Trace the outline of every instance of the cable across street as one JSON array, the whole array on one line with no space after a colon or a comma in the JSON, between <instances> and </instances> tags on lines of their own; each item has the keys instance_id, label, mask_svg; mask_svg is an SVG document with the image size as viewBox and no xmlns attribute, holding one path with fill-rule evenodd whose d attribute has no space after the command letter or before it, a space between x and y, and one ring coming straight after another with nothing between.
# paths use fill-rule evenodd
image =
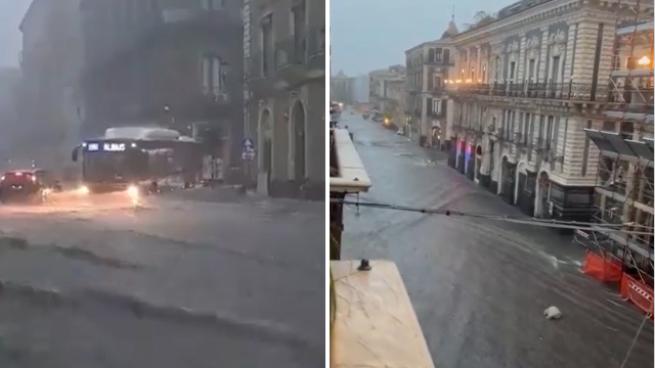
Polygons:
<instances>
[{"instance_id":1,"label":"cable across street","mask_svg":"<svg viewBox=\"0 0 655 368\"><path fill-rule=\"evenodd\" d=\"M407 212L421 213L428 215L438 215L479 219L512 223L543 227L551 228L564 229L583 230L605 232L619 232L624 234L641 235L647 235L652 234L652 231L640 231L626 230L625 227L633 227L650 228L645 226L631 223L612 224L562 220L529 218L473 213L462 211L440 208L424 208L393 204L380 202L338 199L332 198L330 202L351 206L383 209Z\"/></svg>"}]
</instances>

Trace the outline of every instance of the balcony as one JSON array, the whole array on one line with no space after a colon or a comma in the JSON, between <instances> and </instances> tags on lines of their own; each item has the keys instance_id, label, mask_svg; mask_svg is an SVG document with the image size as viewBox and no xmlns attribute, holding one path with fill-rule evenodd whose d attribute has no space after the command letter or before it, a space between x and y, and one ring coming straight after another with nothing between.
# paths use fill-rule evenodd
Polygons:
<instances>
[{"instance_id":1,"label":"balcony","mask_svg":"<svg viewBox=\"0 0 655 368\"><path fill-rule=\"evenodd\" d=\"M257 95L270 95L274 90L274 80L273 76L275 75L274 68L275 62L274 64L273 50L271 49L266 54L261 51L258 51L251 54L246 66L247 74L246 79L248 80L249 86Z\"/></svg>"},{"instance_id":2,"label":"balcony","mask_svg":"<svg viewBox=\"0 0 655 368\"><path fill-rule=\"evenodd\" d=\"M445 114L444 111L436 112L432 111L428 111L428 117L433 118L445 118Z\"/></svg>"},{"instance_id":3,"label":"balcony","mask_svg":"<svg viewBox=\"0 0 655 368\"><path fill-rule=\"evenodd\" d=\"M426 65L435 66L440 66L447 67L454 66L454 62L452 60L448 59L441 58L430 60L429 58L422 64Z\"/></svg>"},{"instance_id":4,"label":"balcony","mask_svg":"<svg viewBox=\"0 0 655 368\"><path fill-rule=\"evenodd\" d=\"M625 86L614 88L612 88L608 95L608 102L612 105L611 110L634 113L642 113L647 114L653 112L654 104L654 95L652 86L647 85L643 87L635 87Z\"/></svg>"},{"instance_id":5,"label":"balcony","mask_svg":"<svg viewBox=\"0 0 655 368\"><path fill-rule=\"evenodd\" d=\"M172 27L177 30L181 27L212 31L229 28L241 27L241 20L238 14L233 14L226 8L210 10L193 8L166 8L161 10L161 20L163 25L167 27Z\"/></svg>"},{"instance_id":6,"label":"balcony","mask_svg":"<svg viewBox=\"0 0 655 368\"><path fill-rule=\"evenodd\" d=\"M259 51L251 53L247 69L250 86L256 93L269 94L275 89L288 88L300 85L310 80L320 79L324 77L325 53L324 40L320 39L322 30L318 28L313 28L306 34L302 36L291 36L276 42L273 49L266 53L266 60L263 59L264 52Z\"/></svg>"},{"instance_id":7,"label":"balcony","mask_svg":"<svg viewBox=\"0 0 655 368\"><path fill-rule=\"evenodd\" d=\"M293 36L275 43L275 63L276 77L287 84L293 86L301 83L308 78L307 74L308 70L307 65L307 40L306 35L297 37Z\"/></svg>"},{"instance_id":8,"label":"balcony","mask_svg":"<svg viewBox=\"0 0 655 368\"><path fill-rule=\"evenodd\" d=\"M202 90L182 97L177 101L173 110L174 116L192 119L204 119L212 117L223 117L228 116L238 109L233 102L233 96L227 92L216 90Z\"/></svg>"},{"instance_id":9,"label":"balcony","mask_svg":"<svg viewBox=\"0 0 655 368\"><path fill-rule=\"evenodd\" d=\"M325 27L311 27L309 30L307 40L307 54L308 60L307 60L310 70L318 70L324 73L325 67Z\"/></svg>"},{"instance_id":10,"label":"balcony","mask_svg":"<svg viewBox=\"0 0 655 368\"><path fill-rule=\"evenodd\" d=\"M604 85L597 85L594 92L591 84L573 83L537 83L533 82L515 83L510 82L486 84L482 83L469 83L459 80L447 82L445 89L448 93L462 95L460 94L526 98L589 102L593 101L602 102L608 102L608 86Z\"/></svg>"}]
</instances>

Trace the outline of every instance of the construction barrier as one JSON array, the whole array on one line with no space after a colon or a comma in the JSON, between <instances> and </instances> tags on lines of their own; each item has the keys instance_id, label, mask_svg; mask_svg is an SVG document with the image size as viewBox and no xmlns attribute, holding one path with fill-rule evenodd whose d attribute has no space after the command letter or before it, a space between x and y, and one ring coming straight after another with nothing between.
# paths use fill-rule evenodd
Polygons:
<instances>
[{"instance_id":1,"label":"construction barrier","mask_svg":"<svg viewBox=\"0 0 655 368\"><path fill-rule=\"evenodd\" d=\"M584 273L603 282L617 282L621 281L622 269L621 263L619 261L609 257L604 257L591 251L587 251L585 257L582 269Z\"/></svg>"},{"instance_id":2,"label":"construction barrier","mask_svg":"<svg viewBox=\"0 0 655 368\"><path fill-rule=\"evenodd\" d=\"M620 294L625 298L629 300L646 313L649 314L650 318L653 318L653 289L647 285L626 273L623 273L621 278L620 287Z\"/></svg>"}]
</instances>

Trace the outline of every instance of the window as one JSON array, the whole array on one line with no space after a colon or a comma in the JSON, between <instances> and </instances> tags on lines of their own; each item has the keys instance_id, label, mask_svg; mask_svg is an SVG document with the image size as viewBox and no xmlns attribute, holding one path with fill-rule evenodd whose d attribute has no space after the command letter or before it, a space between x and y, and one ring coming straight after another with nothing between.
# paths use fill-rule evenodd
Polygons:
<instances>
[{"instance_id":1,"label":"window","mask_svg":"<svg viewBox=\"0 0 655 368\"><path fill-rule=\"evenodd\" d=\"M532 145L533 138L534 134L534 130L533 124L534 116L531 114L527 114L526 124L527 124L526 134L525 141L526 139L526 144L531 145Z\"/></svg>"},{"instance_id":2,"label":"window","mask_svg":"<svg viewBox=\"0 0 655 368\"><path fill-rule=\"evenodd\" d=\"M434 88L437 89L441 88L441 78L439 76L435 76L434 79Z\"/></svg>"},{"instance_id":3,"label":"window","mask_svg":"<svg viewBox=\"0 0 655 368\"><path fill-rule=\"evenodd\" d=\"M590 141L589 137L585 133L585 141L583 151L583 156L582 169L581 173L583 177L587 175L587 171ZM591 129L592 125L592 121L588 119L587 124L587 129Z\"/></svg>"},{"instance_id":4,"label":"window","mask_svg":"<svg viewBox=\"0 0 655 368\"><path fill-rule=\"evenodd\" d=\"M433 110L436 114L440 114L441 112L441 103L442 101L438 99L437 99L433 101Z\"/></svg>"},{"instance_id":5,"label":"window","mask_svg":"<svg viewBox=\"0 0 655 368\"><path fill-rule=\"evenodd\" d=\"M512 81L514 80L515 70L515 63L513 60L510 64L509 80Z\"/></svg>"},{"instance_id":6,"label":"window","mask_svg":"<svg viewBox=\"0 0 655 368\"><path fill-rule=\"evenodd\" d=\"M443 62L447 64L448 62L449 64L449 49L444 49L443 52Z\"/></svg>"},{"instance_id":7,"label":"window","mask_svg":"<svg viewBox=\"0 0 655 368\"><path fill-rule=\"evenodd\" d=\"M433 102L432 98L427 98L426 101L426 107L427 113L428 115L432 114L434 110L433 109Z\"/></svg>"},{"instance_id":8,"label":"window","mask_svg":"<svg viewBox=\"0 0 655 368\"><path fill-rule=\"evenodd\" d=\"M273 56L272 21L273 23L272 14L269 14L262 19L261 27L262 45L262 49L261 72L264 77L268 76L272 68L271 61L272 63Z\"/></svg>"},{"instance_id":9,"label":"window","mask_svg":"<svg viewBox=\"0 0 655 368\"><path fill-rule=\"evenodd\" d=\"M535 59L531 59L529 60L528 73L528 82L532 82L536 79L534 78L535 66Z\"/></svg>"},{"instance_id":10,"label":"window","mask_svg":"<svg viewBox=\"0 0 655 368\"><path fill-rule=\"evenodd\" d=\"M201 0L202 2L202 8L205 10L215 10L222 9L225 5L225 0Z\"/></svg>"},{"instance_id":11,"label":"window","mask_svg":"<svg viewBox=\"0 0 655 368\"><path fill-rule=\"evenodd\" d=\"M221 60L218 56L208 55L203 57L202 61L203 87L203 93L206 95L218 96L224 90L225 76L223 65Z\"/></svg>"},{"instance_id":12,"label":"window","mask_svg":"<svg viewBox=\"0 0 655 368\"><path fill-rule=\"evenodd\" d=\"M511 111L511 121L510 132L509 137L510 141L513 141L515 128L516 112L517 111Z\"/></svg>"},{"instance_id":13,"label":"window","mask_svg":"<svg viewBox=\"0 0 655 368\"><path fill-rule=\"evenodd\" d=\"M435 50L431 48L428 51L428 61L430 62L434 62L435 60Z\"/></svg>"},{"instance_id":14,"label":"window","mask_svg":"<svg viewBox=\"0 0 655 368\"><path fill-rule=\"evenodd\" d=\"M559 73L560 61L560 56L553 56L552 61L552 67L551 71L550 80L551 83L555 83L559 82L559 78L558 77Z\"/></svg>"},{"instance_id":15,"label":"window","mask_svg":"<svg viewBox=\"0 0 655 368\"><path fill-rule=\"evenodd\" d=\"M556 185L551 185L550 190L550 200L558 204L563 204L564 202L564 193L561 187L560 187Z\"/></svg>"},{"instance_id":16,"label":"window","mask_svg":"<svg viewBox=\"0 0 655 368\"><path fill-rule=\"evenodd\" d=\"M554 118L553 116L549 116L547 117L546 136L546 142L547 148L550 148L553 137L553 128Z\"/></svg>"},{"instance_id":17,"label":"window","mask_svg":"<svg viewBox=\"0 0 655 368\"><path fill-rule=\"evenodd\" d=\"M555 121L554 125L553 140L553 144L552 142L553 149L556 153L558 143L559 129L561 116L558 116ZM561 166L560 169L563 169L563 166Z\"/></svg>"},{"instance_id":18,"label":"window","mask_svg":"<svg viewBox=\"0 0 655 368\"><path fill-rule=\"evenodd\" d=\"M611 132L615 132L616 130L616 123L613 121L604 121L602 127L602 131Z\"/></svg>"},{"instance_id":19,"label":"window","mask_svg":"<svg viewBox=\"0 0 655 368\"><path fill-rule=\"evenodd\" d=\"M528 142L529 130L529 126L530 114L528 113L526 113L524 117L523 132L522 131L523 135L522 140L524 144L527 144Z\"/></svg>"},{"instance_id":20,"label":"window","mask_svg":"<svg viewBox=\"0 0 655 368\"><path fill-rule=\"evenodd\" d=\"M292 8L293 31L294 41L294 62L298 62L302 63L305 59L306 45L306 19L305 2L303 1L298 4Z\"/></svg>"},{"instance_id":21,"label":"window","mask_svg":"<svg viewBox=\"0 0 655 368\"><path fill-rule=\"evenodd\" d=\"M620 135L621 135L623 139L627 139L629 140L633 139L634 129L634 124L630 122L621 122L620 129Z\"/></svg>"},{"instance_id":22,"label":"window","mask_svg":"<svg viewBox=\"0 0 655 368\"><path fill-rule=\"evenodd\" d=\"M440 48L436 48L435 51L435 61L441 61L442 57L442 49Z\"/></svg>"}]
</instances>

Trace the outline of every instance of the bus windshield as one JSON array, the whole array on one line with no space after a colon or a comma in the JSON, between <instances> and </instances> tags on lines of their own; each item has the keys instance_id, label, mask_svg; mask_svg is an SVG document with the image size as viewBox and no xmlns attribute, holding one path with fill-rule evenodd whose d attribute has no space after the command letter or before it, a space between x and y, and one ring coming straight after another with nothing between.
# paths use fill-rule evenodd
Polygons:
<instances>
[{"instance_id":1,"label":"bus windshield","mask_svg":"<svg viewBox=\"0 0 655 368\"><path fill-rule=\"evenodd\" d=\"M128 152L100 152L85 152L84 159L84 175L87 180L94 181L114 181L121 182L133 179L138 172L138 160L134 160L135 157Z\"/></svg>"}]
</instances>

